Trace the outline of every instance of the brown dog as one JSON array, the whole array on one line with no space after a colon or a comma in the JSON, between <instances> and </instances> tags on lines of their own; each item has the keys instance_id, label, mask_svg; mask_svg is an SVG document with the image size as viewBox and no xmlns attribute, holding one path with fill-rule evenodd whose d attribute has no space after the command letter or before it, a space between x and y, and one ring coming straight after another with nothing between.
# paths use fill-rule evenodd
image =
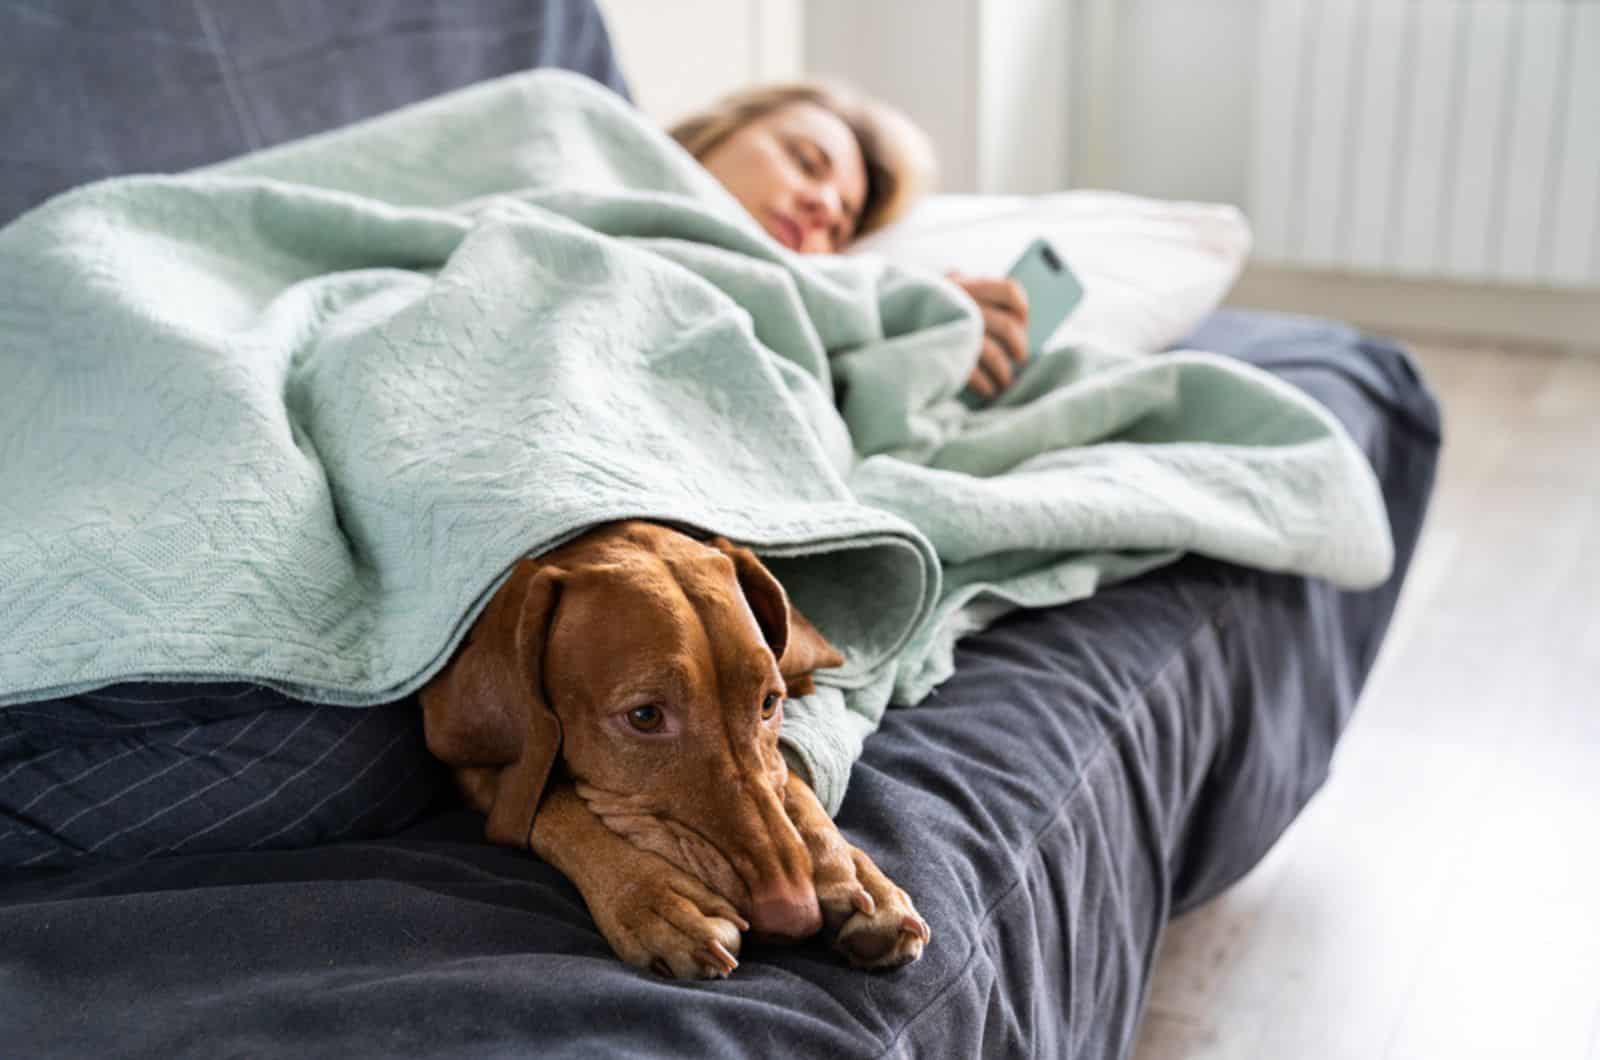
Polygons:
<instances>
[{"instance_id":1,"label":"brown dog","mask_svg":"<svg viewBox=\"0 0 1600 1060\"><path fill-rule=\"evenodd\" d=\"M789 602L781 586L752 552L719 539L704 543L657 524L629 521L602 526L535 560L523 560L483 611L454 660L421 691L429 748L454 769L469 802L486 815L489 840L531 849L575 882L604 937L626 962L678 978L724 976L736 968L742 929L773 939L798 939L826 929L835 948L859 968L891 968L918 958L931 933L906 895L839 833L809 787L787 770L778 742L785 695L812 691L811 672L845 660Z\"/></svg>"}]
</instances>

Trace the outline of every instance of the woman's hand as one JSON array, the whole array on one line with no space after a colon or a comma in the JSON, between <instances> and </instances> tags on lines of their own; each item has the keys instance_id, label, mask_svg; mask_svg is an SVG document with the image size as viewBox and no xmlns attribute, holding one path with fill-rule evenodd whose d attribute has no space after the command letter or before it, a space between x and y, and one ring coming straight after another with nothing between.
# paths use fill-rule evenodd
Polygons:
<instances>
[{"instance_id":1,"label":"woman's hand","mask_svg":"<svg viewBox=\"0 0 1600 1060\"><path fill-rule=\"evenodd\" d=\"M947 277L966 291L978 304L984 320L984 333L979 361L968 381L968 386L984 399L992 399L1010 385L1029 353L1026 328L1028 316L1026 293L1017 281L1007 278L978 278L952 272Z\"/></svg>"}]
</instances>

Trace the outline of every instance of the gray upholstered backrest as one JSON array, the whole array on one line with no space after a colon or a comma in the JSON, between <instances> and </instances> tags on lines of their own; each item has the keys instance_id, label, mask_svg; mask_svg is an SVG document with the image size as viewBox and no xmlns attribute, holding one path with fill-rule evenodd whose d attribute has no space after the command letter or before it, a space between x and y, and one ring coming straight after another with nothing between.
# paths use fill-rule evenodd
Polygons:
<instances>
[{"instance_id":1,"label":"gray upholstered backrest","mask_svg":"<svg viewBox=\"0 0 1600 1060\"><path fill-rule=\"evenodd\" d=\"M588 75L626 95L626 86L594 0L6 0L0 0L0 224L74 184L125 173L180 171L371 116L469 83L535 66L562 66Z\"/></svg>"}]
</instances>

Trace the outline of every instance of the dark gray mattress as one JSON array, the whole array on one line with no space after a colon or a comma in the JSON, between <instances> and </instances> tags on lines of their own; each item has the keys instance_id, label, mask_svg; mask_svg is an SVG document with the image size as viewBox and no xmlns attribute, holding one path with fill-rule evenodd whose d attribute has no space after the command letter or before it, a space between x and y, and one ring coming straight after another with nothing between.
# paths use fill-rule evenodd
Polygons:
<instances>
[{"instance_id":1,"label":"dark gray mattress","mask_svg":"<svg viewBox=\"0 0 1600 1060\"><path fill-rule=\"evenodd\" d=\"M1438 409L1401 349L1330 322L1226 311L1213 316L1190 342L1252 360L1312 393L1336 412L1371 457L1389 502L1401 573L1375 592L1343 593L1324 583L1193 558L1069 606L1014 615L961 645L956 675L920 707L891 711L854 772L839 824L915 897L936 935L921 961L888 975L851 972L815 942L791 949L748 945L731 980L705 983L667 982L619 963L594 928L578 894L557 872L526 854L481 843L479 818L458 808L438 809L394 836L298 849L199 854L53 870L9 870L0 881L0 1035L11 1055L341 1055L1122 1057L1129 1048L1161 930L1171 914L1209 898L1251 868L1317 789L1388 624L1430 493L1439 442Z\"/></svg>"}]
</instances>

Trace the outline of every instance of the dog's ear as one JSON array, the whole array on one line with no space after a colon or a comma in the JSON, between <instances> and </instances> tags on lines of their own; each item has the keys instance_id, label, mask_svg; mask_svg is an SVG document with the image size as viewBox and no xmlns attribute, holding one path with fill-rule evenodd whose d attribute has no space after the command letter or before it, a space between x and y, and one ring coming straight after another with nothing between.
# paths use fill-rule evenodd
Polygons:
<instances>
[{"instance_id":1,"label":"dog's ear","mask_svg":"<svg viewBox=\"0 0 1600 1060\"><path fill-rule=\"evenodd\" d=\"M803 695L814 691L813 670L843 665L845 658L789 600L780 583L750 550L734 545L725 538L719 537L707 542L728 555L734 563L739 584L769 647L776 657L789 695Z\"/></svg>"},{"instance_id":2,"label":"dog's ear","mask_svg":"<svg viewBox=\"0 0 1600 1060\"><path fill-rule=\"evenodd\" d=\"M562 726L547 699L543 680L545 647L560 595L562 570L523 559L480 615L453 660L420 691L427 745L434 755L454 768L474 807L487 814L486 836L494 843L528 847L535 813L561 748Z\"/></svg>"},{"instance_id":3,"label":"dog's ear","mask_svg":"<svg viewBox=\"0 0 1600 1060\"><path fill-rule=\"evenodd\" d=\"M787 649L779 658L779 666L788 695L805 695L815 691L813 672L818 669L837 667L845 663L845 658L800 611L790 606L789 611L789 640Z\"/></svg>"}]
</instances>

